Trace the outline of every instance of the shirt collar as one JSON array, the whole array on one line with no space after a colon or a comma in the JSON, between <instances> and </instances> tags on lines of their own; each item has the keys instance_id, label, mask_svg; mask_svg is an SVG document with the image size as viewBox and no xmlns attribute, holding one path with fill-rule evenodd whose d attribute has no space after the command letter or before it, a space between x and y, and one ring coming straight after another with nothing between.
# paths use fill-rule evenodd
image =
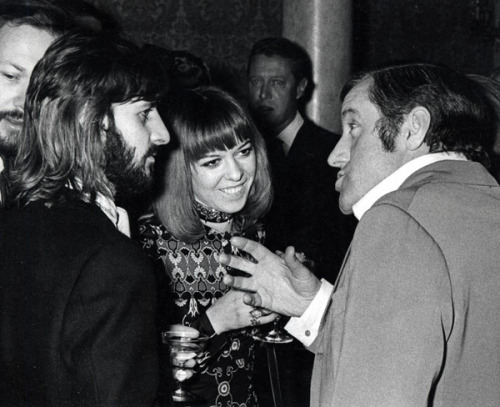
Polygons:
<instances>
[{"instance_id":1,"label":"shirt collar","mask_svg":"<svg viewBox=\"0 0 500 407\"><path fill-rule=\"evenodd\" d=\"M122 233L129 237L131 236L131 233L129 219L127 211L123 208L116 206L115 202L109 197L101 193L97 193L95 201L97 205L102 211L111 221L116 228ZM76 177L75 182L81 186L81 180ZM68 188L71 188L71 184L67 183Z\"/></svg>"},{"instance_id":2,"label":"shirt collar","mask_svg":"<svg viewBox=\"0 0 500 407\"><path fill-rule=\"evenodd\" d=\"M393 173L387 177L364 195L353 207L353 214L359 221L365 213L383 196L398 189L404 182L407 179L414 173L426 166L440 161L449 160L461 160L466 161L467 159L462 153L450 152L442 152L438 153L432 153L424 155L410 161L402 166Z\"/></svg>"},{"instance_id":3,"label":"shirt collar","mask_svg":"<svg viewBox=\"0 0 500 407\"><path fill-rule=\"evenodd\" d=\"M113 223L118 230L130 238L131 234L128 214L125 209L117 206L112 199L100 193L98 193L96 197L96 203L99 207L105 214Z\"/></svg>"},{"instance_id":4,"label":"shirt collar","mask_svg":"<svg viewBox=\"0 0 500 407\"><path fill-rule=\"evenodd\" d=\"M297 111L295 117L289 125L279 133L276 137L283 142L283 147L286 155L288 153L299 130L303 124L304 120L300 113Z\"/></svg>"}]
</instances>

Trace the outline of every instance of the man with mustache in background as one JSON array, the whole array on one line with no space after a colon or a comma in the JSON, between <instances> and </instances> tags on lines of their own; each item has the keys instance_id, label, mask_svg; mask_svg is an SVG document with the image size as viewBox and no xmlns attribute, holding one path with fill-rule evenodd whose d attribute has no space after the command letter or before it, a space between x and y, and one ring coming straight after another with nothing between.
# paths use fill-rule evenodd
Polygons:
<instances>
[{"instance_id":1,"label":"man with mustache in background","mask_svg":"<svg viewBox=\"0 0 500 407\"><path fill-rule=\"evenodd\" d=\"M53 0L3 0L0 5L0 173L11 157L15 155L17 147L17 141L23 122L23 113L26 91L32 71L35 65L41 58L49 46L56 38L72 29L99 31L105 27L107 17L92 6L80 0L73 2L71 11L67 7L63 1ZM0 176L0 204L3 183Z\"/></svg>"}]
</instances>

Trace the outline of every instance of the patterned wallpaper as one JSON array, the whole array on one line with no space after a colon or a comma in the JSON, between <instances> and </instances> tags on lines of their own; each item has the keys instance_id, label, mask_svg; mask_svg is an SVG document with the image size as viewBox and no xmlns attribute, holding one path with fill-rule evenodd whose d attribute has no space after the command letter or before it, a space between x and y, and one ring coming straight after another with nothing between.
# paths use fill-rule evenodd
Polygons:
<instances>
[{"instance_id":1,"label":"patterned wallpaper","mask_svg":"<svg viewBox=\"0 0 500 407\"><path fill-rule=\"evenodd\" d=\"M125 36L138 43L151 43L171 49L187 50L203 58L210 66L215 82L243 98L244 92L246 60L252 44L257 40L266 36L280 36L282 31L283 0L87 0L114 17L121 24ZM463 71L488 74L493 67L494 38L491 31L480 22L474 22L474 3L492 7L497 0L352 0L354 13L354 47L353 51L354 69L364 69L392 61L411 60L427 60L446 64ZM322 0L327 2L336 0Z\"/></svg>"},{"instance_id":2,"label":"patterned wallpaper","mask_svg":"<svg viewBox=\"0 0 500 407\"><path fill-rule=\"evenodd\" d=\"M139 44L150 43L170 49L187 50L204 59L211 69L214 82L239 95L244 92L243 87L246 68L246 60L253 43L264 36L281 36L282 0L88 0L94 5L113 16L120 24L126 37Z\"/></svg>"}]
</instances>

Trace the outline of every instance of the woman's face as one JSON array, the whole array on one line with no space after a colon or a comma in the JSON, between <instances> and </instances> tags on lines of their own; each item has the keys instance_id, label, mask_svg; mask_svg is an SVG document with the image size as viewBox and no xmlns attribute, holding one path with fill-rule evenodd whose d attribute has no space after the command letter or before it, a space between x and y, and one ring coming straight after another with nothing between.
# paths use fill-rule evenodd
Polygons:
<instances>
[{"instance_id":1,"label":"woman's face","mask_svg":"<svg viewBox=\"0 0 500 407\"><path fill-rule=\"evenodd\" d=\"M192 164L192 182L194 195L197 200L210 208L218 210L226 213L237 213L243 208L246 202L255 177L256 169L256 158L254 149L250 141L246 140L238 143L236 146L228 150L216 150L207 154Z\"/></svg>"}]
</instances>

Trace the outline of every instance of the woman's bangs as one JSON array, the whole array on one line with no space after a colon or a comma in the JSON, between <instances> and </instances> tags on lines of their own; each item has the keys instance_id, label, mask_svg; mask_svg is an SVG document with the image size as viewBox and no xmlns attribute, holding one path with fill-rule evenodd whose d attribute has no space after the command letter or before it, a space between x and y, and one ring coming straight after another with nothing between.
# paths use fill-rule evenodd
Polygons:
<instances>
[{"instance_id":1,"label":"woman's bangs","mask_svg":"<svg viewBox=\"0 0 500 407\"><path fill-rule=\"evenodd\" d=\"M227 149L231 149L243 141L247 139L247 137L230 126L214 126L209 129L198 129L198 131L193 131L192 136L187 139L185 144L187 156L190 162L197 161L209 153L215 151L224 151Z\"/></svg>"}]
</instances>

